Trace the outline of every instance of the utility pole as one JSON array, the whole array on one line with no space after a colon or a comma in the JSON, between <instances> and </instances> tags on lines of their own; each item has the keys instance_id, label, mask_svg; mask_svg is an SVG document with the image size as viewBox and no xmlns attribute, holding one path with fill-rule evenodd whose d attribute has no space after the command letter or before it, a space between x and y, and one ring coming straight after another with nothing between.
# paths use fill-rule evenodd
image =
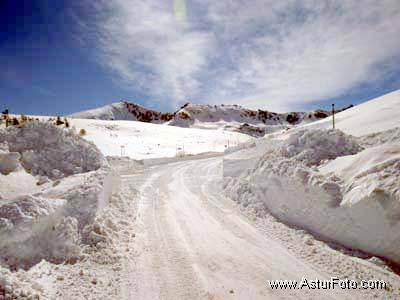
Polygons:
<instances>
[{"instance_id":1,"label":"utility pole","mask_svg":"<svg viewBox=\"0 0 400 300\"><path fill-rule=\"evenodd\" d=\"M335 129L335 113L334 104L332 104L332 121L333 129Z\"/></svg>"}]
</instances>

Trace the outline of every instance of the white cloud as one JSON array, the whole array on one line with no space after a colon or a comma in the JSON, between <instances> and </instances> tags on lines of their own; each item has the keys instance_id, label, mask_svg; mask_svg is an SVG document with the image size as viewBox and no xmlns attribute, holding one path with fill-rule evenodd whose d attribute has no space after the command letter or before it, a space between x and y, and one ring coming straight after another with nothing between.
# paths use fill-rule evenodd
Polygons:
<instances>
[{"instance_id":1,"label":"white cloud","mask_svg":"<svg viewBox=\"0 0 400 300\"><path fill-rule=\"evenodd\" d=\"M367 0L321 1L223 0L187 0L186 6L182 0L168 1L161 0L137 1L109 0L97 4L96 14L101 16L96 19L98 34L97 42L98 58L103 65L114 72L125 85L134 87L142 92L175 106L184 101L224 103L234 102L247 106L283 110L317 100L339 96L362 84L377 83L399 66L400 40L398 36L400 25L400 4L398 0L374 1ZM180 10L178 17L173 16L178 6Z\"/></svg>"},{"instance_id":2,"label":"white cloud","mask_svg":"<svg viewBox=\"0 0 400 300\"><path fill-rule=\"evenodd\" d=\"M213 52L213 37L211 33L192 29L191 25L182 20L182 15L174 18L172 5L166 7L162 1L130 1L114 0L101 3L104 4L95 11L102 14L97 23L99 32L98 45L100 52L98 57L101 63L112 71L128 86L133 86L145 93L167 101L171 101L171 106L176 106L178 102L184 101L189 96L200 92L201 82L197 79L197 75L208 61L208 56ZM182 13L182 8L178 6L179 13Z\"/></svg>"}]
</instances>

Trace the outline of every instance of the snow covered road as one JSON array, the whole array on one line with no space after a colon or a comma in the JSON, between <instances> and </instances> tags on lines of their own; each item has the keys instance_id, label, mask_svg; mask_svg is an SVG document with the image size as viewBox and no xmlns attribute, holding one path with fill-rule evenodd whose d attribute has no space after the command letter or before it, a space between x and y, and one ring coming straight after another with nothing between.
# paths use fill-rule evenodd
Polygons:
<instances>
[{"instance_id":1,"label":"snow covered road","mask_svg":"<svg viewBox=\"0 0 400 300\"><path fill-rule=\"evenodd\" d=\"M126 299L297 299L339 299L360 298L361 294L338 290L271 290L267 281L281 279L300 280L304 277L310 279L329 279L330 275L293 256L286 248L259 231L243 216L239 213L230 200L224 197L222 189L222 157L208 159L196 160L154 167L138 175L123 176L123 183L136 186L140 191L137 220L137 236L135 243L137 257L129 262L126 271L130 274L123 294Z\"/></svg>"}]
</instances>

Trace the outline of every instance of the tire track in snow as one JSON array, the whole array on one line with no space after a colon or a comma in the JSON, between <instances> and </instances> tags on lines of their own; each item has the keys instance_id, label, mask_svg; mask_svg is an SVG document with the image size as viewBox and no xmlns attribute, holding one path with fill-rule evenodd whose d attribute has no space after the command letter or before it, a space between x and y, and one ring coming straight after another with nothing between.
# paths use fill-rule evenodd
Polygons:
<instances>
[{"instance_id":1,"label":"tire track in snow","mask_svg":"<svg viewBox=\"0 0 400 300\"><path fill-rule=\"evenodd\" d=\"M143 177L131 177L141 186L137 221L139 234L135 244L140 254L135 261L135 266L131 268L132 283L128 299L286 299L351 299L352 294L347 291L289 290L284 291L270 290L267 286L267 279L300 279L304 277L311 279L328 279L328 275L321 272L294 257L282 246L262 234L236 212L223 195L221 186L218 182L222 179L221 158L214 158L161 166L149 170L143 174L146 178L143 183Z\"/></svg>"}]
</instances>

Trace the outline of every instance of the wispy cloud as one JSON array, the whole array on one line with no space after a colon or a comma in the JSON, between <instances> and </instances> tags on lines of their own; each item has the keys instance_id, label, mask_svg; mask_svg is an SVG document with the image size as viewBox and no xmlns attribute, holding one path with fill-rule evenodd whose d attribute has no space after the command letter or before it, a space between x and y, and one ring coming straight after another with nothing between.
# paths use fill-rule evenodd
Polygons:
<instances>
[{"instance_id":1,"label":"wispy cloud","mask_svg":"<svg viewBox=\"0 0 400 300\"><path fill-rule=\"evenodd\" d=\"M122 80L125 85L131 86L159 99L170 101L173 106L191 96L201 93L201 82L198 77L209 61L209 56L213 54L214 35L208 31L194 29L190 23L185 21L183 3L175 5L175 18L173 3L166 5L164 1L129 1L115 0L104 2L101 6L97 6L97 12L102 14L97 20L98 34L97 44L99 51L98 60Z\"/></svg>"},{"instance_id":2,"label":"wispy cloud","mask_svg":"<svg viewBox=\"0 0 400 300\"><path fill-rule=\"evenodd\" d=\"M119 81L172 106L187 100L198 102L233 102L253 107L264 107L272 109L285 109L317 100L339 96L358 86L376 82L384 78L399 66L400 44L398 33L400 26L400 5L398 0L371 1L367 0L326 1L320 0L308 1L236 0L186 0L165 1L161 0L138 1L110 0L95 3L96 46L98 61L115 75Z\"/></svg>"}]
</instances>

